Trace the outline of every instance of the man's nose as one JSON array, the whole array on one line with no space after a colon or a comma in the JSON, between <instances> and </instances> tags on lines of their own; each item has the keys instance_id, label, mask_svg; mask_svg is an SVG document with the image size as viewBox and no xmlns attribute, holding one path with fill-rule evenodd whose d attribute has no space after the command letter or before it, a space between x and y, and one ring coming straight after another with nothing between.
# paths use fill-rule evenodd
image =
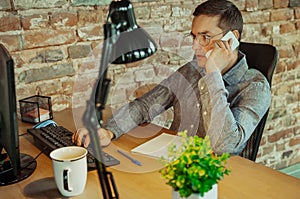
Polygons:
<instances>
[{"instance_id":1,"label":"man's nose","mask_svg":"<svg viewBox=\"0 0 300 199\"><path fill-rule=\"evenodd\" d=\"M192 49L195 51L207 52L205 51L207 51L205 47L201 46L196 40L194 40L192 45Z\"/></svg>"},{"instance_id":2,"label":"man's nose","mask_svg":"<svg viewBox=\"0 0 300 199\"><path fill-rule=\"evenodd\" d=\"M200 48L201 47L195 39L194 39L192 43L192 48L194 51Z\"/></svg>"}]
</instances>

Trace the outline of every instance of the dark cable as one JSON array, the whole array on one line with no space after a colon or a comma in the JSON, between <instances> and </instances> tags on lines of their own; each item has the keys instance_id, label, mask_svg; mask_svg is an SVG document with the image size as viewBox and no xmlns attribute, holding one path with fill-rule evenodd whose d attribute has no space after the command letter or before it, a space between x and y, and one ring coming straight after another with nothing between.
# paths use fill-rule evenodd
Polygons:
<instances>
[{"instance_id":1,"label":"dark cable","mask_svg":"<svg viewBox=\"0 0 300 199\"><path fill-rule=\"evenodd\" d=\"M27 132L25 133L19 134L19 137L23 136L29 133Z\"/></svg>"},{"instance_id":2,"label":"dark cable","mask_svg":"<svg viewBox=\"0 0 300 199\"><path fill-rule=\"evenodd\" d=\"M36 159L47 149L49 148L46 146L40 151L40 152L33 160L29 162L23 167L20 169L24 169L31 165L32 163L36 162Z\"/></svg>"}]
</instances>

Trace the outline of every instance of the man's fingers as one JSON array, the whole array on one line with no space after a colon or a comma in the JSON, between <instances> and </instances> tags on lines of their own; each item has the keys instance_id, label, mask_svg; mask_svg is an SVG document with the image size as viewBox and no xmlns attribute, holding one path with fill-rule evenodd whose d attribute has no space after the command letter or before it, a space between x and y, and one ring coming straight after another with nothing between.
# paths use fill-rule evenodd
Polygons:
<instances>
[{"instance_id":1,"label":"man's fingers","mask_svg":"<svg viewBox=\"0 0 300 199\"><path fill-rule=\"evenodd\" d=\"M78 129L77 131L73 133L72 138L72 142L76 144L77 146L78 133Z\"/></svg>"},{"instance_id":2,"label":"man's fingers","mask_svg":"<svg viewBox=\"0 0 300 199\"><path fill-rule=\"evenodd\" d=\"M86 148L89 146L91 140L89 134L88 130L84 128L79 128L72 136L72 142L76 144L78 146L82 146ZM109 132L105 129L101 128L102 129L98 129L97 132L100 143L102 146L106 146L110 144L111 140L111 136Z\"/></svg>"},{"instance_id":3,"label":"man's fingers","mask_svg":"<svg viewBox=\"0 0 300 199\"><path fill-rule=\"evenodd\" d=\"M102 129L98 129L98 135L100 142L102 146L106 146L109 145L111 140L109 134L106 129L100 128Z\"/></svg>"},{"instance_id":4,"label":"man's fingers","mask_svg":"<svg viewBox=\"0 0 300 199\"><path fill-rule=\"evenodd\" d=\"M224 43L226 47L226 49L231 50L232 41L231 37L227 42L224 42Z\"/></svg>"},{"instance_id":5,"label":"man's fingers","mask_svg":"<svg viewBox=\"0 0 300 199\"><path fill-rule=\"evenodd\" d=\"M78 129L73 135L72 138L72 142L79 146L83 145L81 144L88 145L89 141L90 140L86 140L88 139L86 137L84 141L83 138L87 136L88 138L88 133L87 129L83 128ZM88 141L88 143L86 142Z\"/></svg>"},{"instance_id":6,"label":"man's fingers","mask_svg":"<svg viewBox=\"0 0 300 199\"><path fill-rule=\"evenodd\" d=\"M219 48L225 48L225 43L224 45L223 41L219 40L217 41L216 42L216 47Z\"/></svg>"},{"instance_id":7,"label":"man's fingers","mask_svg":"<svg viewBox=\"0 0 300 199\"><path fill-rule=\"evenodd\" d=\"M89 146L90 140L90 136L88 135L86 135L84 142L85 143L83 143L85 148L87 148Z\"/></svg>"}]
</instances>

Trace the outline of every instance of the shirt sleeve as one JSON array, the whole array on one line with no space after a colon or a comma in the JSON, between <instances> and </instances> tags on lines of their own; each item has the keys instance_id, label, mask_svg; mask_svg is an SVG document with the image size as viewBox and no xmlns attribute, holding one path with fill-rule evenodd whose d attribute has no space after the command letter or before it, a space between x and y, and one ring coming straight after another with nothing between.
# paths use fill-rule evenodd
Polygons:
<instances>
[{"instance_id":1,"label":"shirt sleeve","mask_svg":"<svg viewBox=\"0 0 300 199\"><path fill-rule=\"evenodd\" d=\"M206 133L210 138L212 147L215 153L219 154L226 152L233 154L238 154L240 153L259 122L269 107L271 95L269 85L267 81L253 81L235 96L234 99L231 99L231 103L228 102L228 92L225 87L221 74L218 72L214 72L204 76L198 83L203 110L202 114L203 114L204 125Z\"/></svg>"},{"instance_id":2,"label":"shirt sleeve","mask_svg":"<svg viewBox=\"0 0 300 199\"><path fill-rule=\"evenodd\" d=\"M150 123L154 117L158 115L170 107L174 98L174 95L169 87L169 82L170 77L158 85L153 89L141 97L136 99L128 104L127 104L122 107L111 116L106 123L105 128L113 132L116 138L120 137L123 134L127 132L141 124L146 123Z\"/></svg>"}]
</instances>

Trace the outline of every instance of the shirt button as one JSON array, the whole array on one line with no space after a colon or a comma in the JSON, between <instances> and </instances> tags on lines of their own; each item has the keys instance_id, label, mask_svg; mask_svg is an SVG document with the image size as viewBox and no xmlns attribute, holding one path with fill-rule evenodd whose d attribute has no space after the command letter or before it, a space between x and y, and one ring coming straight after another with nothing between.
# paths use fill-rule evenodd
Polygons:
<instances>
[{"instance_id":1,"label":"shirt button","mask_svg":"<svg viewBox=\"0 0 300 199\"><path fill-rule=\"evenodd\" d=\"M200 106L200 104L198 102L196 106L199 108Z\"/></svg>"},{"instance_id":2,"label":"shirt button","mask_svg":"<svg viewBox=\"0 0 300 199\"><path fill-rule=\"evenodd\" d=\"M200 89L203 90L204 88L204 86L201 86Z\"/></svg>"},{"instance_id":3,"label":"shirt button","mask_svg":"<svg viewBox=\"0 0 300 199\"><path fill-rule=\"evenodd\" d=\"M204 111L203 114L204 115L206 116L207 115L207 111Z\"/></svg>"},{"instance_id":4,"label":"shirt button","mask_svg":"<svg viewBox=\"0 0 300 199\"><path fill-rule=\"evenodd\" d=\"M189 127L194 128L194 125L193 124Z\"/></svg>"}]
</instances>

